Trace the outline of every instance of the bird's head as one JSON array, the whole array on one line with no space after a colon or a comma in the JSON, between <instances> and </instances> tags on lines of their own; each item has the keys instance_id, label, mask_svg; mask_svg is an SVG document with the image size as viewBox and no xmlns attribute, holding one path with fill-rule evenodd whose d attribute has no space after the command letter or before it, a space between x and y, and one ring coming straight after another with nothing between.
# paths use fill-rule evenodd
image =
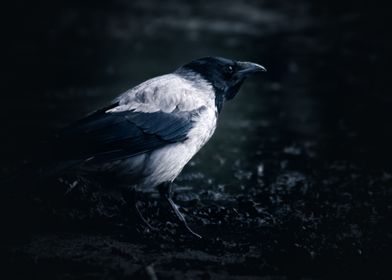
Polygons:
<instances>
[{"instance_id":1,"label":"bird's head","mask_svg":"<svg viewBox=\"0 0 392 280\"><path fill-rule=\"evenodd\" d=\"M250 62L237 61L219 57L205 57L193 61L183 66L182 69L190 70L199 74L213 86L215 93L216 102L219 112L224 101L234 99L246 77L252 74L267 71L264 67L258 64Z\"/></svg>"}]
</instances>

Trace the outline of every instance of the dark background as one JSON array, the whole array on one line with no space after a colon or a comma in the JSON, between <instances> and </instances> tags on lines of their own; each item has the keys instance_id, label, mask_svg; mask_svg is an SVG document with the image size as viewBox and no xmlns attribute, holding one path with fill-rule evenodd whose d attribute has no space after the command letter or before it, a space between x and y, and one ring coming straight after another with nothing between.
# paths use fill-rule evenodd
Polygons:
<instances>
[{"instance_id":1,"label":"dark background","mask_svg":"<svg viewBox=\"0 0 392 280\"><path fill-rule=\"evenodd\" d=\"M5 225L16 238L2 238L2 254L10 279L40 277L63 279L147 277L213 279L245 279L249 277L306 278L366 277L387 278L392 241L391 222L392 175L391 72L391 40L387 6L378 1L245 1L133 1L118 0L114 1L16 1L4 7L2 45L6 49L2 63L1 115L2 131L0 147L2 175L16 174L25 160L33 157L39 143L67 124L104 105L120 93L149 78L166 73L195 58L212 55L257 62L269 69L264 76L252 77L247 81L238 97L224 108L217 131L210 143L194 158L177 181L176 199L183 207L193 228L205 237L197 242L185 234L172 234L179 231L175 224L165 225L166 216L154 197L144 200L146 212L157 225L166 228L159 234L134 226L116 199L97 190L106 183L93 178L77 178L76 188L71 188L72 183L54 183L30 205L31 196L13 201L18 213L7 211L6 216L28 226L22 228ZM57 187L61 194L52 194Z\"/></svg>"}]
</instances>

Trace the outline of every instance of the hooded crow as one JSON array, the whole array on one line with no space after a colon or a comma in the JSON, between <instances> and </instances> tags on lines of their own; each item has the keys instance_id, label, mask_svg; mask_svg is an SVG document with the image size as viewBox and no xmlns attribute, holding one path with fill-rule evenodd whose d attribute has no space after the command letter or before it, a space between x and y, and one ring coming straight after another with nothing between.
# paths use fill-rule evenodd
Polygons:
<instances>
[{"instance_id":1,"label":"hooded crow","mask_svg":"<svg viewBox=\"0 0 392 280\"><path fill-rule=\"evenodd\" d=\"M218 57L205 57L193 61L168 74L150 79L121 94L107 107L93 113L65 129L57 138L55 153L56 158L68 164L64 166L90 171L109 172L126 179L127 185L142 192L156 188L167 201L184 227L195 236L200 237L188 227L184 217L171 197L171 184L190 160L206 143L214 133L217 123L217 119L225 101L234 99L246 77L250 74L267 71L264 67L256 63L236 61Z\"/></svg>"}]
</instances>

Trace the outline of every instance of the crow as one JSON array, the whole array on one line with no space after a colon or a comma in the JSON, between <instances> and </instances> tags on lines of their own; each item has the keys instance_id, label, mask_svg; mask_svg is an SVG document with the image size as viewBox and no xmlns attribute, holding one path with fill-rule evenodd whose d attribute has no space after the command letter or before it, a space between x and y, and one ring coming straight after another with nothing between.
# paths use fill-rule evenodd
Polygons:
<instances>
[{"instance_id":1,"label":"crow","mask_svg":"<svg viewBox=\"0 0 392 280\"><path fill-rule=\"evenodd\" d=\"M214 133L219 115L225 102L234 98L248 75L266 71L264 67L256 63L239 61L218 57L205 57L194 60L171 73L150 79L124 92L109 105L72 124L59 133L52 146L52 157L61 162L61 169L77 169L89 172L108 172L113 174L127 182L127 188L140 191L150 191L157 188L162 197L166 200L183 226L193 235L199 237L188 225L178 206L172 200L172 183L192 157L204 146Z\"/></svg>"}]
</instances>

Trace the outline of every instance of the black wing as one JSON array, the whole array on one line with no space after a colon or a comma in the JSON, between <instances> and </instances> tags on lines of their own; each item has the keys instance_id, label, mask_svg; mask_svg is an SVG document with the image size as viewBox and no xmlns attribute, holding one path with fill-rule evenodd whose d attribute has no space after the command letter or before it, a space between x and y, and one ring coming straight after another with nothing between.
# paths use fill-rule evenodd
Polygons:
<instances>
[{"instance_id":1,"label":"black wing","mask_svg":"<svg viewBox=\"0 0 392 280\"><path fill-rule=\"evenodd\" d=\"M63 131L57 138L54 153L58 159L69 160L91 160L95 162L99 162L119 159L133 156L160 148L171 143L181 142L187 139L187 135L194 123L194 117L206 108L202 107L188 112L176 110L170 113L161 112L161 111L150 113L132 111L116 112L106 113L106 109L98 111L76 123Z\"/></svg>"}]
</instances>

